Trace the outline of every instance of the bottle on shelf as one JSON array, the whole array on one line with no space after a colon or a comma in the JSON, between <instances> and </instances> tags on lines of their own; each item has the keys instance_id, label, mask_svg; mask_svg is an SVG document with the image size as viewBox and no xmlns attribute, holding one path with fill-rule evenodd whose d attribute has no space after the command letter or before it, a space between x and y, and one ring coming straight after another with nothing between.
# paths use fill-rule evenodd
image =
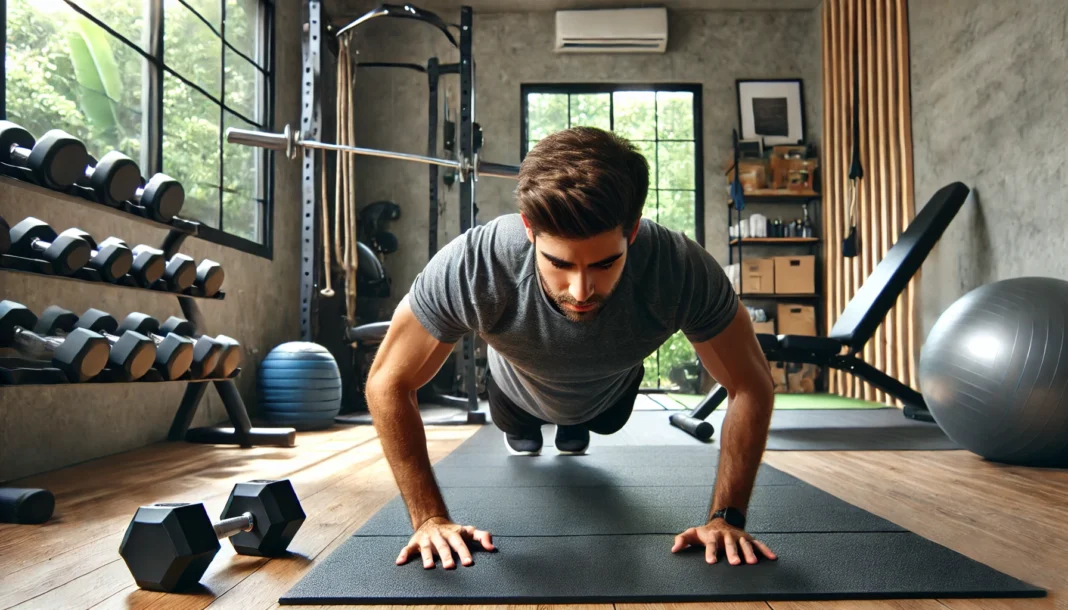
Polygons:
<instances>
[{"instance_id":1,"label":"bottle on shelf","mask_svg":"<svg viewBox=\"0 0 1068 610\"><path fill-rule=\"evenodd\" d=\"M814 237L814 230L808 213L807 204L802 204L803 214L803 218L801 222L802 228L802 237L810 238Z\"/></svg>"}]
</instances>

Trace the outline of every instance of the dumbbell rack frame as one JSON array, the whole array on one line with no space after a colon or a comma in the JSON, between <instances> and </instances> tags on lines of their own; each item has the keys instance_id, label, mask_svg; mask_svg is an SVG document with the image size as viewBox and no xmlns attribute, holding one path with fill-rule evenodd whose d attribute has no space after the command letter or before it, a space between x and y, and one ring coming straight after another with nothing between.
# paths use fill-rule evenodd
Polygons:
<instances>
[{"instance_id":1,"label":"dumbbell rack frame","mask_svg":"<svg viewBox=\"0 0 1068 610\"><path fill-rule=\"evenodd\" d=\"M247 447L266 445L295 447L296 430L292 428L253 428L246 408L233 380L240 371L240 368L228 379L180 379L174 381L187 383L185 393L173 419L167 440L214 444L231 444ZM52 190L5 176L0 176L1 182L45 194L65 205L84 205L129 219L133 219L168 231L160 248L168 260L177 253L187 237L198 235L200 223L175 217L170 223L159 222L130 212L89 201L80 197ZM112 287L140 290L157 294L171 294L177 297L184 316L194 327L198 337L206 332L206 320L196 303L196 298L206 298L191 291L186 294L105 282L95 282L82 278L44 273L33 268L34 259L25 259L4 254L0 270L27 273L60 279L81 281ZM216 426L189 428L207 389L208 381L214 384L225 408L233 429ZM141 381L109 381L106 383L153 383ZM0 383L0 387L22 387L33 383L8 385ZM220 293L211 300L223 299L225 295ZM90 381L82 385L96 385ZM18 260L13 267L7 265Z\"/></svg>"}]
</instances>

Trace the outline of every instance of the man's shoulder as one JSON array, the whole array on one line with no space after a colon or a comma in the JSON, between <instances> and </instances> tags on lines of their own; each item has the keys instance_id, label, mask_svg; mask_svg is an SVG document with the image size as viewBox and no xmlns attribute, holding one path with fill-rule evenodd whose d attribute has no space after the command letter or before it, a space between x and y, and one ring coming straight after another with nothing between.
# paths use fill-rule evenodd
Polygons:
<instances>
[{"instance_id":1,"label":"man's shoulder","mask_svg":"<svg viewBox=\"0 0 1068 610\"><path fill-rule=\"evenodd\" d=\"M448 249L453 250L455 255L463 256L475 264L472 270L481 273L488 272L518 276L522 271L528 253L529 245L521 216L517 213L496 217L467 231L456 238L449 244Z\"/></svg>"}]
</instances>

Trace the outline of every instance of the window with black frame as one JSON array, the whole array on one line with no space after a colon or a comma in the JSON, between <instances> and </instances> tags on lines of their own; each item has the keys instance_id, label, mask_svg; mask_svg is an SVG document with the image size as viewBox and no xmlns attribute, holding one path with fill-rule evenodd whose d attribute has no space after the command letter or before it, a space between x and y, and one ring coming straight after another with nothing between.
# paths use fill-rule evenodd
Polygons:
<instances>
[{"instance_id":1,"label":"window with black frame","mask_svg":"<svg viewBox=\"0 0 1068 610\"><path fill-rule=\"evenodd\" d=\"M270 256L270 174L265 150L224 144L223 136L228 127L270 131L272 86L271 57L272 4L270 0L7 0L4 96L6 118L23 126L36 136L57 127L83 140L95 158L116 149L138 161L145 180L160 171L182 182L187 197L180 216L201 222L203 238L264 256Z\"/></svg>"},{"instance_id":2,"label":"window with black frame","mask_svg":"<svg viewBox=\"0 0 1068 610\"><path fill-rule=\"evenodd\" d=\"M644 209L644 216L664 226L683 233L704 246L703 213L702 146L700 120L700 87L688 85L525 85L522 89L522 156L541 139L554 132L574 126L593 126L612 131L628 139L640 149L650 165L650 188ZM656 352L646 359L642 388L697 392L698 361L692 346L681 332L673 336Z\"/></svg>"}]
</instances>

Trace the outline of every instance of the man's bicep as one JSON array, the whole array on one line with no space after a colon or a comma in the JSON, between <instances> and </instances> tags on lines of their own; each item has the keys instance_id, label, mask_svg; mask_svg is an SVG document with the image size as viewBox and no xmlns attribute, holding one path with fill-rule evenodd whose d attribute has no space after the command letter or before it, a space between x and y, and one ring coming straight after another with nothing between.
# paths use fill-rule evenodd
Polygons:
<instances>
[{"instance_id":1,"label":"man's bicep","mask_svg":"<svg viewBox=\"0 0 1068 610\"><path fill-rule=\"evenodd\" d=\"M395 312L388 331L377 352L368 375L367 386L398 386L411 391L419 389L434 377L454 348L454 343L441 341L433 336L413 314L409 302L409 297L405 296Z\"/></svg>"},{"instance_id":2,"label":"man's bicep","mask_svg":"<svg viewBox=\"0 0 1068 610\"><path fill-rule=\"evenodd\" d=\"M738 306L731 321L721 332L706 340L693 343L696 352L705 368L714 379L726 388L731 396L735 395L738 391L773 392L773 383L768 362L763 353L755 334L748 312L744 307Z\"/></svg>"}]
</instances>

